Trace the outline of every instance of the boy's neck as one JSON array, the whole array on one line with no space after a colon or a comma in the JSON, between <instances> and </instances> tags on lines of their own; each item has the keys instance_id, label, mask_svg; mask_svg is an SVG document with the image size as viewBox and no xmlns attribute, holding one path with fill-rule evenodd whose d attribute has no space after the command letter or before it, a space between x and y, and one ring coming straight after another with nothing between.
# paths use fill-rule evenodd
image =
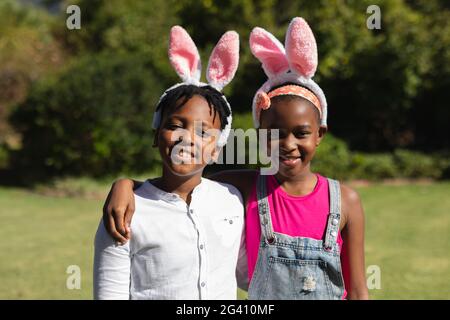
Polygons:
<instances>
[{"instance_id":1,"label":"boy's neck","mask_svg":"<svg viewBox=\"0 0 450 320\"><path fill-rule=\"evenodd\" d=\"M195 187L201 183L202 172L197 173L193 175L186 176L182 176L174 174L167 168L163 167L163 172L161 177L154 180L154 185L160 189L166 192L175 193L179 195L188 205L191 201L191 194Z\"/></svg>"}]
</instances>

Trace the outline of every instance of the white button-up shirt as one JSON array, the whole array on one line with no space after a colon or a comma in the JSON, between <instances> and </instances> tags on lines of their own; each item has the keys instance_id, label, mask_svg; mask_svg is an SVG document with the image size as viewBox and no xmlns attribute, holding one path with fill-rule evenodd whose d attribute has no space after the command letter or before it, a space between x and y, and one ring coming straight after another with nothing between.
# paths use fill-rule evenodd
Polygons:
<instances>
[{"instance_id":1,"label":"white button-up shirt","mask_svg":"<svg viewBox=\"0 0 450 320\"><path fill-rule=\"evenodd\" d=\"M202 178L201 182L193 191L190 205L186 204L177 194L164 192L147 181L135 191L135 212L131 224L132 236L129 242L122 246L116 246L100 221L95 241L94 276L94 299L237 299L237 283L236 276L241 277L240 281L246 281L246 265L244 231L244 211L242 198L236 187ZM239 255L240 268L236 269Z\"/></svg>"}]
</instances>

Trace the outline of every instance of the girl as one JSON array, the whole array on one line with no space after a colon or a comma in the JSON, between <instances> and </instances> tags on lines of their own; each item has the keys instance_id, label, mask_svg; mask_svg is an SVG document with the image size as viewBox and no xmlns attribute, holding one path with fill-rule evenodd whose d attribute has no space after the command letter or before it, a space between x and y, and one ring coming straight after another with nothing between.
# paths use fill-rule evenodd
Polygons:
<instances>
[{"instance_id":1,"label":"girl","mask_svg":"<svg viewBox=\"0 0 450 320\"><path fill-rule=\"evenodd\" d=\"M134 231L132 240L122 247L116 246L100 222L95 241L94 278L94 298L102 299L236 299L236 277L235 272L243 228L244 210L240 194L234 187L202 178L202 172L209 160L215 158L227 139L231 122L231 109L220 90L231 81L237 68L239 44L238 35L234 32L226 32L213 51L208 68L208 84L200 83L200 58L194 43L184 29L175 25L171 31L169 55L172 65L184 81L166 90L158 104L153 124L156 130L155 143L159 150L163 163L162 176L142 184L135 192L136 208L132 226ZM218 137L204 134L213 130L219 131ZM214 204L220 205L216 211L209 208Z\"/></svg>"},{"instance_id":2,"label":"girl","mask_svg":"<svg viewBox=\"0 0 450 320\"><path fill-rule=\"evenodd\" d=\"M279 161L279 171L274 175L264 176L255 171L245 170L221 172L210 178L235 185L241 192L246 204L246 248L248 257L249 299L368 299L365 277L364 256L364 214L358 194L350 188L311 171L310 164L315 152L327 130L327 102L321 89L312 79L317 67L317 47L312 31L302 18L294 18L289 26L284 47L273 35L260 28L255 28L250 35L250 45L252 52L261 62L268 79L256 94L252 104L255 128L279 131L279 139L268 140L268 150L278 147L279 157L271 160ZM104 211L105 222L111 232L117 235L116 227L121 234L115 238L125 242L130 236L129 224L133 209L133 180L120 180L114 184ZM116 223L109 223L114 217ZM128 208L123 211L116 208Z\"/></svg>"}]
</instances>

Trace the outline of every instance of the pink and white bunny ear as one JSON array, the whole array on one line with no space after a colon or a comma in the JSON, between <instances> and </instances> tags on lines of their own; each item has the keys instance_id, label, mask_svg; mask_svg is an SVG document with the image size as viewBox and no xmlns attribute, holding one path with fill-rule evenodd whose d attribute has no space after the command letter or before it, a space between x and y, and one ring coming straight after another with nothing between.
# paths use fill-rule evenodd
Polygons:
<instances>
[{"instance_id":1,"label":"pink and white bunny ear","mask_svg":"<svg viewBox=\"0 0 450 320\"><path fill-rule=\"evenodd\" d=\"M316 71L318 61L317 46L315 38L311 29L307 23L303 18L297 17L291 21L287 33L285 43L287 59L291 70L292 71L307 78L313 77Z\"/></svg>"},{"instance_id":2,"label":"pink and white bunny ear","mask_svg":"<svg viewBox=\"0 0 450 320\"><path fill-rule=\"evenodd\" d=\"M185 29L180 26L175 26L171 28L169 44L169 50L168 54L171 63L177 73L184 82L191 83L197 83L200 81L201 71L201 62L199 53L195 44Z\"/></svg>"},{"instance_id":3,"label":"pink and white bunny ear","mask_svg":"<svg viewBox=\"0 0 450 320\"><path fill-rule=\"evenodd\" d=\"M220 91L233 79L239 63L239 35L233 31L227 31L221 38L213 50L209 60L206 76L208 83L215 88Z\"/></svg>"},{"instance_id":4,"label":"pink and white bunny ear","mask_svg":"<svg viewBox=\"0 0 450 320\"><path fill-rule=\"evenodd\" d=\"M284 48L280 41L267 31L259 27L255 27L251 32L249 41L251 50L254 56L261 62L266 75L270 78L272 78L287 71L289 67Z\"/></svg>"}]
</instances>

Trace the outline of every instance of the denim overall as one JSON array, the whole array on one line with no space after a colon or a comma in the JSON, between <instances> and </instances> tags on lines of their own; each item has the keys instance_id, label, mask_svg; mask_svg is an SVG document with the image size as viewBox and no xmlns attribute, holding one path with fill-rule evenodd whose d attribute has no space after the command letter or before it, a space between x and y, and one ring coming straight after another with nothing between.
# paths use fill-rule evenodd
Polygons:
<instances>
[{"instance_id":1,"label":"denim overall","mask_svg":"<svg viewBox=\"0 0 450 320\"><path fill-rule=\"evenodd\" d=\"M294 237L279 233L273 231L270 211L266 188L266 180L264 176L259 176L257 182L257 193L258 207L261 229L261 239L256 266L248 291L248 298L261 300L270 299L302 300L325 299L342 299L344 291L344 286L341 269L340 250L337 240L340 225L341 205L340 187L338 181L328 179L329 188L330 210L324 240L301 237Z\"/></svg>"}]
</instances>

